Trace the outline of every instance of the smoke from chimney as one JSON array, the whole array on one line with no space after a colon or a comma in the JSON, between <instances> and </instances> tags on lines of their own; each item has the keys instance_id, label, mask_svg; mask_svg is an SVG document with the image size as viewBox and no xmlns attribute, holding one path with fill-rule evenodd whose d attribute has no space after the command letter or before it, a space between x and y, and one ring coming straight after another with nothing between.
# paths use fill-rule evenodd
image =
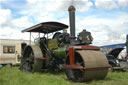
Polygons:
<instances>
[{"instance_id":1,"label":"smoke from chimney","mask_svg":"<svg viewBox=\"0 0 128 85\"><path fill-rule=\"evenodd\" d=\"M87 0L61 0L62 4L59 6L58 10L61 11L66 11L69 6L75 6L75 7L77 10L78 11L84 12L83 11L85 12L89 10L89 9L93 4L93 3Z\"/></svg>"}]
</instances>

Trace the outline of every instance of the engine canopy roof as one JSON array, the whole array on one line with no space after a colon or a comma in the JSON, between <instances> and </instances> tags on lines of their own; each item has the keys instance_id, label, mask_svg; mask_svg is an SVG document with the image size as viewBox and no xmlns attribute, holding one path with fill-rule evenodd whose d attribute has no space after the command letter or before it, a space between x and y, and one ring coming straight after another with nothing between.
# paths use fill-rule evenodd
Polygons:
<instances>
[{"instance_id":1,"label":"engine canopy roof","mask_svg":"<svg viewBox=\"0 0 128 85\"><path fill-rule=\"evenodd\" d=\"M61 30L69 28L68 27L68 25L58 22L45 22L38 24L24 30L21 31L24 32L33 32L46 33L44 34L55 32Z\"/></svg>"}]
</instances>

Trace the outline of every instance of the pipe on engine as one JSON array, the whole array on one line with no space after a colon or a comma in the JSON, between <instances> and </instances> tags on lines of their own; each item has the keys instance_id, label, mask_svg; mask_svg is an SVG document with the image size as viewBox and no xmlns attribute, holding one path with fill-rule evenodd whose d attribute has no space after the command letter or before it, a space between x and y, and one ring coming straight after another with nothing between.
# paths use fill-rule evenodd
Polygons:
<instances>
[{"instance_id":1,"label":"pipe on engine","mask_svg":"<svg viewBox=\"0 0 128 85\"><path fill-rule=\"evenodd\" d=\"M68 9L69 13L69 18L70 26L70 30L71 40L73 40L74 42L75 38L75 7L74 6L70 6Z\"/></svg>"},{"instance_id":2,"label":"pipe on engine","mask_svg":"<svg viewBox=\"0 0 128 85\"><path fill-rule=\"evenodd\" d=\"M128 55L128 34L126 37L126 47L127 57Z\"/></svg>"}]
</instances>

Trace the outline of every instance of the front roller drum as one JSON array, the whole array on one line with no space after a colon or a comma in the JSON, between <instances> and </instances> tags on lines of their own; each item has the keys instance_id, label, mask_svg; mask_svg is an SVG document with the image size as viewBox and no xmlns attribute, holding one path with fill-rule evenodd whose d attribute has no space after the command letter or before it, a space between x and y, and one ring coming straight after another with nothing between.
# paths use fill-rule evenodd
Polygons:
<instances>
[{"instance_id":1,"label":"front roller drum","mask_svg":"<svg viewBox=\"0 0 128 85\"><path fill-rule=\"evenodd\" d=\"M83 67L83 69L66 69L66 71L65 71L67 76L69 80L76 82L88 81L92 80L103 79L105 78L108 72L108 69L109 65L106 57L102 52L98 51L84 50L80 50L82 51L76 51L75 54L75 65ZM71 64L69 62L69 57L67 57L66 62L67 65Z\"/></svg>"}]
</instances>

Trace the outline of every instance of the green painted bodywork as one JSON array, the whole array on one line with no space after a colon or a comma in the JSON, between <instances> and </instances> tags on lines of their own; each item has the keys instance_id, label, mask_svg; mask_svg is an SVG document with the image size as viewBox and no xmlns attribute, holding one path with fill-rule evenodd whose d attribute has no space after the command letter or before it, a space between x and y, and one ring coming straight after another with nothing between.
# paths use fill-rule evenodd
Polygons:
<instances>
[{"instance_id":1,"label":"green painted bodywork","mask_svg":"<svg viewBox=\"0 0 128 85\"><path fill-rule=\"evenodd\" d=\"M48 43L48 48L53 51L53 52L55 56L56 57L60 58L64 58L66 55L66 51L65 53L66 47L67 46L59 47L58 46L58 40L56 39L52 40L49 40Z\"/></svg>"},{"instance_id":2,"label":"green painted bodywork","mask_svg":"<svg viewBox=\"0 0 128 85\"><path fill-rule=\"evenodd\" d=\"M68 46L63 46L65 47L58 47L57 49L53 50L55 56L59 58L65 58L66 56L66 47Z\"/></svg>"},{"instance_id":3,"label":"green painted bodywork","mask_svg":"<svg viewBox=\"0 0 128 85\"><path fill-rule=\"evenodd\" d=\"M48 48L51 50L57 49L58 47L58 40L56 39L52 40L48 40Z\"/></svg>"}]
</instances>

